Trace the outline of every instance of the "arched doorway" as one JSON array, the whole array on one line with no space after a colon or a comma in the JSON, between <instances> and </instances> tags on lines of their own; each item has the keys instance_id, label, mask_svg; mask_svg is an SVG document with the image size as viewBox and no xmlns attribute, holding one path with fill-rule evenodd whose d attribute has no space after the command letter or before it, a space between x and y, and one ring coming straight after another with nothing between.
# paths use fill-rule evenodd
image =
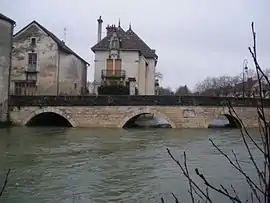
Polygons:
<instances>
[{"instance_id":1,"label":"arched doorway","mask_svg":"<svg viewBox=\"0 0 270 203\"><path fill-rule=\"evenodd\" d=\"M55 126L68 127L72 127L72 124L63 116L53 112L44 112L39 114L38 114L32 117L26 124L26 126Z\"/></svg>"},{"instance_id":2,"label":"arched doorway","mask_svg":"<svg viewBox=\"0 0 270 203\"><path fill-rule=\"evenodd\" d=\"M125 118L122 122L119 127L124 128L167 128L175 128L175 126L166 116L162 114L156 113L142 112L144 113L135 113Z\"/></svg>"},{"instance_id":3,"label":"arched doorway","mask_svg":"<svg viewBox=\"0 0 270 203\"><path fill-rule=\"evenodd\" d=\"M241 126L241 124L239 120L233 116L229 114L224 114L220 116L211 121L209 125L208 124L208 128L240 128Z\"/></svg>"}]
</instances>

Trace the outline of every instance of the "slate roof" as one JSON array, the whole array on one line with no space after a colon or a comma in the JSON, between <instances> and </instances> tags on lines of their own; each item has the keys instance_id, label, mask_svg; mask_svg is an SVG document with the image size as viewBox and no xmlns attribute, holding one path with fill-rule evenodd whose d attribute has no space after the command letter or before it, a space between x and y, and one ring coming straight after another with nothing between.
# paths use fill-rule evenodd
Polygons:
<instances>
[{"instance_id":1,"label":"slate roof","mask_svg":"<svg viewBox=\"0 0 270 203\"><path fill-rule=\"evenodd\" d=\"M158 56L156 55L155 50L151 49L130 27L127 31L125 31L119 26L120 27L115 27L115 30L114 30L117 34L120 40L121 46L120 50L127 50L131 51L134 50L138 51L146 58L153 58L157 60ZM109 49L111 34L105 36L102 40L92 47L91 49L93 52L98 51L106 51Z\"/></svg>"},{"instance_id":2,"label":"slate roof","mask_svg":"<svg viewBox=\"0 0 270 203\"><path fill-rule=\"evenodd\" d=\"M0 14L0 19L5 20L12 24L15 24L15 21L14 21L1 13Z\"/></svg>"},{"instance_id":3,"label":"slate roof","mask_svg":"<svg viewBox=\"0 0 270 203\"><path fill-rule=\"evenodd\" d=\"M85 64L90 65L90 64L77 54L71 49L61 40L58 37L48 30L43 26L41 24L34 20L35 21L33 21L27 25L15 34L14 37L15 37L22 32L27 28L28 28L29 25L34 24L38 25L42 30L56 42L60 50L61 50L69 54L73 54L74 55L84 62Z\"/></svg>"}]
</instances>

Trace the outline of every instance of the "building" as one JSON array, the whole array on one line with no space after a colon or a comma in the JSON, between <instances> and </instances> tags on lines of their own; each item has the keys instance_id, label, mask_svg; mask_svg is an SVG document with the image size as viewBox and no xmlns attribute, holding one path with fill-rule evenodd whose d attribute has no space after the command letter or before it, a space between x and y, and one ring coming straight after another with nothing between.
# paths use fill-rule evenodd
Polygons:
<instances>
[{"instance_id":1,"label":"building","mask_svg":"<svg viewBox=\"0 0 270 203\"><path fill-rule=\"evenodd\" d=\"M248 78L247 81L235 85L235 96L239 97L243 97L243 95L246 97L260 97L260 87L259 80L256 78ZM262 94L263 98L269 98L270 94L269 95L270 91L269 85L266 80L262 79L261 82Z\"/></svg>"},{"instance_id":2,"label":"building","mask_svg":"<svg viewBox=\"0 0 270 203\"><path fill-rule=\"evenodd\" d=\"M64 41L61 40L39 23L33 20L32 22L16 33L13 40L12 66L11 77L11 93L18 95L80 95L86 93L87 75L87 68L89 64L66 45Z\"/></svg>"},{"instance_id":3,"label":"building","mask_svg":"<svg viewBox=\"0 0 270 203\"><path fill-rule=\"evenodd\" d=\"M15 23L14 21L0 13L0 124L9 121L9 108L8 110L9 103L8 105L9 99L9 79L11 64L11 54L12 46L13 30Z\"/></svg>"},{"instance_id":4,"label":"building","mask_svg":"<svg viewBox=\"0 0 270 203\"><path fill-rule=\"evenodd\" d=\"M135 94L134 87L137 91L135 92L140 95L155 95L155 69L158 57L153 49L151 49L132 29L130 24L128 31L123 30L119 22L119 26L111 25L106 27L107 33L103 40L101 35L102 31L102 25L103 21L100 16L98 20L98 40L96 45L91 48L95 55L95 64L94 83L100 86L111 86L116 85L130 87L128 94ZM119 89L118 93L123 94L128 93ZM106 93L113 93L109 91Z\"/></svg>"}]
</instances>

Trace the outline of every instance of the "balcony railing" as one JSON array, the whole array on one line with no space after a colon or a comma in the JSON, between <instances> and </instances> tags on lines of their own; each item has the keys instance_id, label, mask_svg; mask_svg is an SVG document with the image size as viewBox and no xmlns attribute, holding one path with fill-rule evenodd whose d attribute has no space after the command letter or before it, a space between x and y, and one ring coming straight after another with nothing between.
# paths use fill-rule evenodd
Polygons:
<instances>
[{"instance_id":1,"label":"balcony railing","mask_svg":"<svg viewBox=\"0 0 270 203\"><path fill-rule=\"evenodd\" d=\"M28 65L25 71L28 72L34 72L32 73L38 72L37 69L37 65L35 64L28 64Z\"/></svg>"},{"instance_id":2,"label":"balcony railing","mask_svg":"<svg viewBox=\"0 0 270 203\"><path fill-rule=\"evenodd\" d=\"M104 69L106 70L102 70L101 75L102 78L125 78L126 74L125 70L108 70Z\"/></svg>"}]
</instances>

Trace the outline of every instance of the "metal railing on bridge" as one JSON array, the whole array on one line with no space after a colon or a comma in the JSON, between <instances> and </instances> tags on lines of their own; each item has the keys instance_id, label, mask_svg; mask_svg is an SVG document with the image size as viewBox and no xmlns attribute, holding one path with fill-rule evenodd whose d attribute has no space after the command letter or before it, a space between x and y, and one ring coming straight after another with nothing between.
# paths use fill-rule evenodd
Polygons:
<instances>
[{"instance_id":1,"label":"metal railing on bridge","mask_svg":"<svg viewBox=\"0 0 270 203\"><path fill-rule=\"evenodd\" d=\"M167 96L145 95L129 96L131 95L124 96L112 95L114 96L109 96L104 96L11 96L10 105L13 106L226 106L229 101L232 106L242 106L257 107L260 103L260 99L256 98L245 98L223 97L192 96ZM264 99L263 102L266 107L270 107L270 99Z\"/></svg>"}]
</instances>

